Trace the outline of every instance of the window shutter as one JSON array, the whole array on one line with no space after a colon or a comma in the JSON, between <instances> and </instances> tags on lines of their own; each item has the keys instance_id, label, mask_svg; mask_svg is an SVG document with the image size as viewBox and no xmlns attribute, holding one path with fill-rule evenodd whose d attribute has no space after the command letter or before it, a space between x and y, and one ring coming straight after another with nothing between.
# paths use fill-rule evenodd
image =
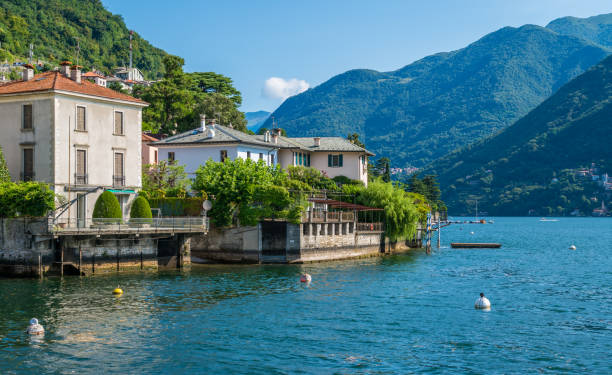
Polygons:
<instances>
[{"instance_id":1,"label":"window shutter","mask_svg":"<svg viewBox=\"0 0 612 375\"><path fill-rule=\"evenodd\" d=\"M32 106L31 104L29 105L24 105L23 108L23 129L32 129Z\"/></svg>"},{"instance_id":2,"label":"window shutter","mask_svg":"<svg viewBox=\"0 0 612 375\"><path fill-rule=\"evenodd\" d=\"M114 126L115 126L114 130L114 134L121 135L123 135L123 113L121 112L115 112L115 122Z\"/></svg>"},{"instance_id":3,"label":"window shutter","mask_svg":"<svg viewBox=\"0 0 612 375\"><path fill-rule=\"evenodd\" d=\"M23 149L23 164L24 162L23 179L25 181L30 181L32 180L34 176L34 172L33 149Z\"/></svg>"},{"instance_id":4,"label":"window shutter","mask_svg":"<svg viewBox=\"0 0 612 375\"><path fill-rule=\"evenodd\" d=\"M86 116L85 111L85 107L77 107L77 130L85 131L86 130L85 117Z\"/></svg>"},{"instance_id":5,"label":"window shutter","mask_svg":"<svg viewBox=\"0 0 612 375\"><path fill-rule=\"evenodd\" d=\"M332 167L332 155L330 154L328 154L328 167Z\"/></svg>"},{"instance_id":6,"label":"window shutter","mask_svg":"<svg viewBox=\"0 0 612 375\"><path fill-rule=\"evenodd\" d=\"M343 167L343 154L340 154L339 157L339 161L338 165L339 167Z\"/></svg>"}]
</instances>

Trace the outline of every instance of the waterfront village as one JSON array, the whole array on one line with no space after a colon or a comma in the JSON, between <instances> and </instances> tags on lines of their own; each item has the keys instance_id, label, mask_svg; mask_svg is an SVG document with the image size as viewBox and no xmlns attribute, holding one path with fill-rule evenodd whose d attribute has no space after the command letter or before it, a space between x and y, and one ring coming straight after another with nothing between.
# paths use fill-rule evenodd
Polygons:
<instances>
[{"instance_id":1,"label":"waterfront village","mask_svg":"<svg viewBox=\"0 0 612 375\"><path fill-rule=\"evenodd\" d=\"M250 134L201 114L197 128L166 135L142 132L143 111L149 104L140 98L106 87L110 78L95 72L82 72L81 67L64 60L57 69L35 74L33 65L23 64L22 78L0 84L1 150L10 181L0 185L0 274L28 276L55 274L89 275L103 272L185 267L193 262L296 263L373 256L421 246L421 230L428 220L439 220L431 201L421 194L397 187L389 181L389 165L380 170L367 164L371 154L360 142L339 137L287 137L277 128L258 134ZM142 74L135 68L121 68L117 74L124 82L142 80ZM379 173L381 178L373 180L369 173ZM384 209L395 204L393 210Z\"/></svg>"}]
</instances>

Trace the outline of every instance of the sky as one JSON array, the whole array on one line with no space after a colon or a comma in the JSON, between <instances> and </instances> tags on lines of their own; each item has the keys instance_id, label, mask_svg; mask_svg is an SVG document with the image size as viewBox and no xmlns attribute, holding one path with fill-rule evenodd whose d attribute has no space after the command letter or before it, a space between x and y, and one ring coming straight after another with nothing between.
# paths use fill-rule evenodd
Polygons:
<instances>
[{"instance_id":1,"label":"sky","mask_svg":"<svg viewBox=\"0 0 612 375\"><path fill-rule=\"evenodd\" d=\"M128 27L136 31L155 46L185 59L185 71L211 71L229 76L243 96L242 111L274 110L288 97L320 84L334 76L351 69L362 68L386 71L398 69L414 61L434 53L459 49L504 26L517 27L526 24L545 25L554 19L566 16L585 17L612 12L612 0L417 0L356 0L260 1L154 0L101 0L107 9L113 13L122 15Z\"/></svg>"}]
</instances>

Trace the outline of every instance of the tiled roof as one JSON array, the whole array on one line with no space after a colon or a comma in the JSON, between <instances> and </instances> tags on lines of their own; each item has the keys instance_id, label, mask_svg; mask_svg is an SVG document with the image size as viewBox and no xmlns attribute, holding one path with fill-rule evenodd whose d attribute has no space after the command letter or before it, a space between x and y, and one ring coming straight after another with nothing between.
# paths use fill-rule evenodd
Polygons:
<instances>
[{"instance_id":1,"label":"tiled roof","mask_svg":"<svg viewBox=\"0 0 612 375\"><path fill-rule=\"evenodd\" d=\"M148 134L142 133L142 137L141 140L145 142L155 142L160 140Z\"/></svg>"},{"instance_id":2,"label":"tiled roof","mask_svg":"<svg viewBox=\"0 0 612 375\"><path fill-rule=\"evenodd\" d=\"M292 138L279 136L277 144L272 142L273 137L270 135L270 142L265 141L264 135L250 135L235 129L219 125L215 125L215 137L208 137L206 131L194 130L186 132L155 142L155 145L161 145L213 144L236 143L241 143L272 148L297 149L314 152L318 151L331 152L364 152L370 155L374 154L352 143L346 139L341 137L320 137L320 146L315 146L314 137L298 138Z\"/></svg>"},{"instance_id":3,"label":"tiled roof","mask_svg":"<svg viewBox=\"0 0 612 375\"><path fill-rule=\"evenodd\" d=\"M0 86L0 95L7 95L33 92L52 91L65 91L105 98L126 101L146 105L147 103L139 99L126 94L123 94L108 88L100 86L86 80L82 80L80 84L56 71L34 75L33 79L26 81L14 81Z\"/></svg>"},{"instance_id":4,"label":"tiled roof","mask_svg":"<svg viewBox=\"0 0 612 375\"><path fill-rule=\"evenodd\" d=\"M91 77L96 77L105 78L105 77L97 73L93 72L87 72L82 74L82 77L88 78Z\"/></svg>"}]
</instances>

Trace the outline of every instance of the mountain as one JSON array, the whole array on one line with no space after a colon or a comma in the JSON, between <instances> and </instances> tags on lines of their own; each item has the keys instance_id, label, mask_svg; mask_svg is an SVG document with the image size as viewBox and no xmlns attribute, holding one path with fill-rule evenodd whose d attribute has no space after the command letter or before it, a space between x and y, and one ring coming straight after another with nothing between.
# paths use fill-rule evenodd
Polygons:
<instances>
[{"instance_id":1,"label":"mountain","mask_svg":"<svg viewBox=\"0 0 612 375\"><path fill-rule=\"evenodd\" d=\"M380 156L389 156L394 166L422 166L450 152L503 129L526 114L564 84L600 61L610 53L611 49L584 38L587 33L565 27L563 33L535 25L526 25L518 28L506 27L490 34L460 50L429 56L395 71L352 70L336 76L316 87L286 100L273 114L278 124L292 136L345 136L349 133L358 132L368 148ZM607 18L586 23L608 22ZM263 126L269 126L270 119Z\"/></svg>"},{"instance_id":2,"label":"mountain","mask_svg":"<svg viewBox=\"0 0 612 375\"><path fill-rule=\"evenodd\" d=\"M56 63L66 59L76 62L77 39L80 45L79 64L88 68L94 67L108 73L115 67L129 64L129 32L121 16L112 14L104 8L100 0L0 0L0 61L25 61L31 42L34 46L34 60L40 60ZM133 34L133 65L141 70L146 78L153 79L161 77L163 70L162 60L166 52L153 46L136 33Z\"/></svg>"},{"instance_id":3,"label":"mountain","mask_svg":"<svg viewBox=\"0 0 612 375\"><path fill-rule=\"evenodd\" d=\"M266 111L258 111L254 112L245 112L245 117L247 121L247 128L252 131L256 132L262 127L264 123L269 117L271 113Z\"/></svg>"},{"instance_id":4,"label":"mountain","mask_svg":"<svg viewBox=\"0 0 612 375\"><path fill-rule=\"evenodd\" d=\"M603 46L612 47L612 14L604 14L587 18L565 17L557 19L549 23L546 27L547 28L560 34L573 36L592 41Z\"/></svg>"},{"instance_id":5,"label":"mountain","mask_svg":"<svg viewBox=\"0 0 612 375\"><path fill-rule=\"evenodd\" d=\"M575 213L589 214L603 202L610 204L612 190L605 190L605 185L593 181L593 174L598 177L606 172L612 173L612 55L594 67L563 86L556 93L514 124L494 136L467 147L433 163L423 172L437 174L442 188L442 197L453 214L472 213L477 199L479 209L494 215L566 215Z\"/></svg>"}]
</instances>

